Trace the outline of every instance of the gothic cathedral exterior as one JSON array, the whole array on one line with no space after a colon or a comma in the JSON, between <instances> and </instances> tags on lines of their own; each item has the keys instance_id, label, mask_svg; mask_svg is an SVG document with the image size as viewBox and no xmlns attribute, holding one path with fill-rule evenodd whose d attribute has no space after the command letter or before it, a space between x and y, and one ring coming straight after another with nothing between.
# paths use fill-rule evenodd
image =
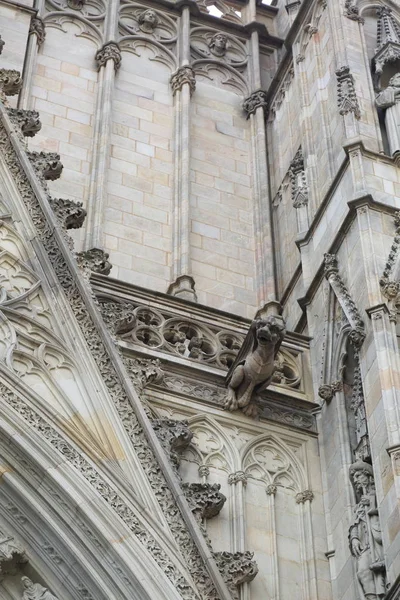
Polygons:
<instances>
[{"instance_id":1,"label":"gothic cathedral exterior","mask_svg":"<svg viewBox=\"0 0 400 600\"><path fill-rule=\"evenodd\" d=\"M0 600L400 600L400 0L0 0Z\"/></svg>"}]
</instances>

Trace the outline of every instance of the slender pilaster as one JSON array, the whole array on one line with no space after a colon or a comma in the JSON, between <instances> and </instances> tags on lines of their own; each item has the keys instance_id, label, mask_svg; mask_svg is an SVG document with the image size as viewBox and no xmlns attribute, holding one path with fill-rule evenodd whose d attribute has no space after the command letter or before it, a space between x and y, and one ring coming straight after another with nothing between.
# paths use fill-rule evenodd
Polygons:
<instances>
[{"instance_id":1,"label":"slender pilaster","mask_svg":"<svg viewBox=\"0 0 400 600\"><path fill-rule=\"evenodd\" d=\"M266 103L265 94L261 88L261 79L259 49L259 35L257 30L253 30L250 41L251 51L251 85L252 93L245 101L243 107L250 121L251 129L253 177L253 204L255 247L257 304L261 308L265 307L265 312L274 314L278 313L278 307L276 291L276 281L273 245L272 216L271 205L269 195L269 183L267 157L267 146L265 120Z\"/></svg>"},{"instance_id":2,"label":"slender pilaster","mask_svg":"<svg viewBox=\"0 0 400 600\"><path fill-rule=\"evenodd\" d=\"M233 488L232 493L232 500L233 542L233 552L244 552L246 543L245 536L246 528L245 505L245 490L247 483L247 474L243 471L238 471L229 475L228 482ZM240 600L249 600L250 596L249 587L249 583L243 583L240 588Z\"/></svg>"},{"instance_id":3,"label":"slender pilaster","mask_svg":"<svg viewBox=\"0 0 400 600\"><path fill-rule=\"evenodd\" d=\"M30 109L31 107L32 90L34 77L36 72L36 66L38 50L45 40L45 26L42 17L44 10L44 0L37 0L35 6L37 9L37 15L32 17L28 36L23 73L23 83L18 102L18 108L25 109Z\"/></svg>"},{"instance_id":4,"label":"slender pilaster","mask_svg":"<svg viewBox=\"0 0 400 600\"><path fill-rule=\"evenodd\" d=\"M318 596L317 583L317 576L315 560L314 538L312 526L311 503L314 497L312 490L306 490L296 495L296 502L299 506L300 521L301 533L300 531L301 543L301 547L303 570L303 582L305 593L305 597L311 600L317 600Z\"/></svg>"},{"instance_id":5,"label":"slender pilaster","mask_svg":"<svg viewBox=\"0 0 400 600\"><path fill-rule=\"evenodd\" d=\"M180 66L171 78L171 85L174 98L175 115L174 136L174 175L173 198L173 248L172 271L172 282L168 289L169 294L193 301L197 301L195 290L195 283L191 275L190 242L190 123L190 100L195 88L195 76L190 64L190 11L188 6L184 6L182 10L181 25L181 41Z\"/></svg>"},{"instance_id":6,"label":"slender pilaster","mask_svg":"<svg viewBox=\"0 0 400 600\"><path fill-rule=\"evenodd\" d=\"M277 486L274 484L269 484L266 488L266 493L269 499L268 522L268 529L270 532L270 541L269 554L271 558L271 568L273 579L272 597L276 600L280 600L279 572L278 561L277 535L275 509L275 496L277 492Z\"/></svg>"},{"instance_id":7,"label":"slender pilaster","mask_svg":"<svg viewBox=\"0 0 400 600\"><path fill-rule=\"evenodd\" d=\"M107 173L108 169L112 113L112 102L115 79L115 75L120 66L121 60L121 52L119 46L114 40L117 34L118 16L118 2L111 2L108 8L105 26L105 43L95 56L99 72L97 90L96 108L92 149L92 165L89 188L89 195L87 209L85 240L84 244L85 248L103 247L103 222L107 191Z\"/></svg>"}]
</instances>

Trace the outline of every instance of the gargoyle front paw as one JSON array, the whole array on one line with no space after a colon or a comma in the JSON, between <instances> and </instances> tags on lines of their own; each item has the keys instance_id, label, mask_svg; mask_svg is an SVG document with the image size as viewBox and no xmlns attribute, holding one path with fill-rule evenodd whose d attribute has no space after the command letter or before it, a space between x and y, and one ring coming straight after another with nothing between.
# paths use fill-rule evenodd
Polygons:
<instances>
[{"instance_id":1,"label":"gargoyle front paw","mask_svg":"<svg viewBox=\"0 0 400 600\"><path fill-rule=\"evenodd\" d=\"M225 410L234 411L238 409L238 403L235 395L231 393L228 393L228 394L224 407Z\"/></svg>"},{"instance_id":2,"label":"gargoyle front paw","mask_svg":"<svg viewBox=\"0 0 400 600\"><path fill-rule=\"evenodd\" d=\"M254 403L249 403L248 405L242 408L243 413L248 417L257 419L259 416L259 407Z\"/></svg>"}]
</instances>

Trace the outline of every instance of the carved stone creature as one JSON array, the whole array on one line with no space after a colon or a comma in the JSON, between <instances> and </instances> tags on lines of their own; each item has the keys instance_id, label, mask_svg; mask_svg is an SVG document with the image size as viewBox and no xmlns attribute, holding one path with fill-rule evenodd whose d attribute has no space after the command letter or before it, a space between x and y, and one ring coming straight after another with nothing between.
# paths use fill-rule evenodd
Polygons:
<instances>
[{"instance_id":1,"label":"carved stone creature","mask_svg":"<svg viewBox=\"0 0 400 600\"><path fill-rule=\"evenodd\" d=\"M253 393L263 391L271 382L275 367L275 359L286 331L284 322L280 317L269 316L264 319L258 319L253 322L236 359L227 376L226 381L228 392L225 408L231 411L242 408L244 413L250 416L254 415L256 411L255 405L251 403Z\"/></svg>"},{"instance_id":2,"label":"carved stone creature","mask_svg":"<svg viewBox=\"0 0 400 600\"><path fill-rule=\"evenodd\" d=\"M87 213L83 207L81 202L75 202L69 199L51 198L50 197L49 202L57 217L66 229L78 229L82 226Z\"/></svg>"},{"instance_id":3,"label":"carved stone creature","mask_svg":"<svg viewBox=\"0 0 400 600\"><path fill-rule=\"evenodd\" d=\"M29 152L27 153L30 160L37 171L47 180L55 180L59 178L61 174L63 167L62 163L60 161L60 157L57 153L51 152L45 152Z\"/></svg>"},{"instance_id":4,"label":"carved stone creature","mask_svg":"<svg viewBox=\"0 0 400 600\"><path fill-rule=\"evenodd\" d=\"M6 102L6 96L12 96L18 94L22 86L23 82L19 71L7 69L0 69L0 99L4 102Z\"/></svg>"},{"instance_id":5,"label":"carved stone creature","mask_svg":"<svg viewBox=\"0 0 400 600\"><path fill-rule=\"evenodd\" d=\"M21 582L23 586L23 590L22 600L59 600L46 588L38 583L33 583L32 580L25 576L21 578Z\"/></svg>"},{"instance_id":6,"label":"carved stone creature","mask_svg":"<svg viewBox=\"0 0 400 600\"><path fill-rule=\"evenodd\" d=\"M362 461L357 461L350 466L349 473L358 503L355 508L353 521L349 530L349 538L350 550L357 562L357 577L365 600L377 600L385 595L385 567L383 556L382 536L376 500L373 470L371 465Z\"/></svg>"},{"instance_id":7,"label":"carved stone creature","mask_svg":"<svg viewBox=\"0 0 400 600\"><path fill-rule=\"evenodd\" d=\"M201 519L209 519L218 515L222 508L227 498L220 492L220 484L200 483L182 483L182 488L194 514L198 514Z\"/></svg>"},{"instance_id":8,"label":"carved stone creature","mask_svg":"<svg viewBox=\"0 0 400 600\"><path fill-rule=\"evenodd\" d=\"M39 117L39 113L34 110L26 110L20 109L8 108L7 112L12 122L19 127L24 137L32 137L39 132L42 126Z\"/></svg>"},{"instance_id":9,"label":"carved stone creature","mask_svg":"<svg viewBox=\"0 0 400 600\"><path fill-rule=\"evenodd\" d=\"M228 38L224 33L218 32L211 39L209 43L209 49L212 54L217 57L222 57L226 54Z\"/></svg>"},{"instance_id":10,"label":"carved stone creature","mask_svg":"<svg viewBox=\"0 0 400 600\"><path fill-rule=\"evenodd\" d=\"M93 271L94 272L105 275L109 275L112 265L108 260L109 254L98 248L92 248L92 249L80 252L76 254L76 257L79 265L85 270Z\"/></svg>"},{"instance_id":11,"label":"carved stone creature","mask_svg":"<svg viewBox=\"0 0 400 600\"><path fill-rule=\"evenodd\" d=\"M139 15L138 22L140 30L146 33L151 34L156 28L159 22L159 18L154 10L148 9L143 12Z\"/></svg>"}]
</instances>

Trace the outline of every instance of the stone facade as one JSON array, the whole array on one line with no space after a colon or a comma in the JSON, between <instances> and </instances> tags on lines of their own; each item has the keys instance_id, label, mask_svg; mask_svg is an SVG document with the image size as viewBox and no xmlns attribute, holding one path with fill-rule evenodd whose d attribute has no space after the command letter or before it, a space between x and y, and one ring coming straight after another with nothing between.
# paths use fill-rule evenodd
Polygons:
<instances>
[{"instance_id":1,"label":"stone facade","mask_svg":"<svg viewBox=\"0 0 400 600\"><path fill-rule=\"evenodd\" d=\"M0 597L9 600L400 600L400 578L400 252L400 9L394 0L302 0L296 1L210 0L0 0Z\"/></svg>"}]
</instances>

